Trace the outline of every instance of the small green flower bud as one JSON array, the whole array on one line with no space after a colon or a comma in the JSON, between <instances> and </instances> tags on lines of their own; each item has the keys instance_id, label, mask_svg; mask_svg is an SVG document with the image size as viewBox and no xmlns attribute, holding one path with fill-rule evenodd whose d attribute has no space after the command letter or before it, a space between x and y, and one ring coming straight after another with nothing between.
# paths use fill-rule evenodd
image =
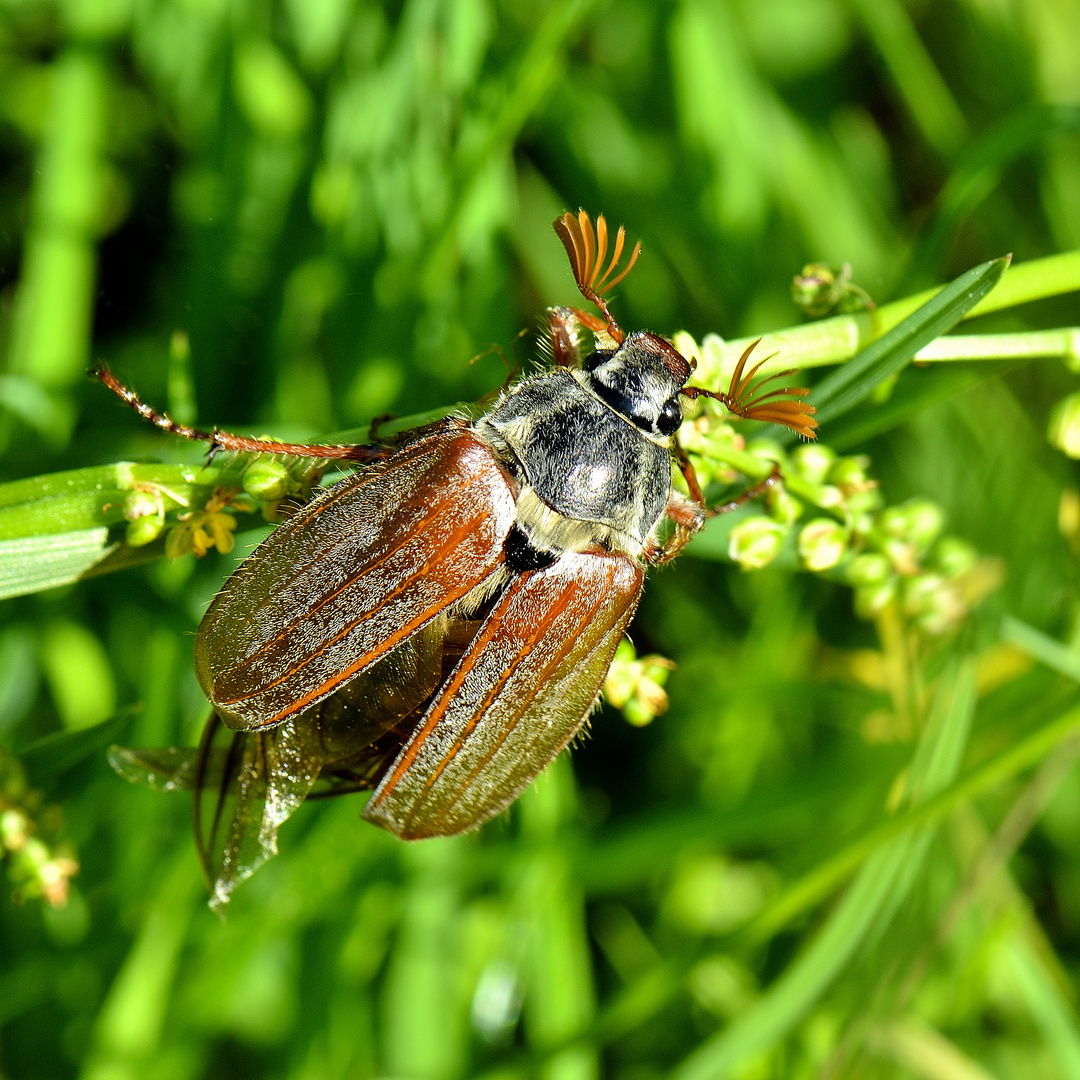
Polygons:
<instances>
[{"instance_id":1,"label":"small green flower bud","mask_svg":"<svg viewBox=\"0 0 1080 1080\"><path fill-rule=\"evenodd\" d=\"M273 501L281 498L288 492L292 482L289 472L282 464L271 459L258 459L249 466L243 475L243 485L245 492L253 498L260 501Z\"/></svg>"},{"instance_id":2,"label":"small green flower bud","mask_svg":"<svg viewBox=\"0 0 1080 1080\"><path fill-rule=\"evenodd\" d=\"M798 555L808 569L820 572L836 566L842 559L847 549L847 532L840 523L828 518L817 518L809 522L801 531L798 538Z\"/></svg>"},{"instance_id":3,"label":"small green flower bud","mask_svg":"<svg viewBox=\"0 0 1080 1080\"><path fill-rule=\"evenodd\" d=\"M869 482L866 470L871 462L866 455L856 455L838 459L830 470L828 478L831 483L847 489L861 490L865 488Z\"/></svg>"},{"instance_id":4,"label":"small green flower bud","mask_svg":"<svg viewBox=\"0 0 1080 1080\"><path fill-rule=\"evenodd\" d=\"M897 539L906 539L907 520L905 515L900 507L888 507L882 513L879 520L880 529L888 536Z\"/></svg>"},{"instance_id":5,"label":"small green flower bud","mask_svg":"<svg viewBox=\"0 0 1080 1080\"><path fill-rule=\"evenodd\" d=\"M151 491L133 490L125 497L123 508L123 515L127 521L132 522L152 516L161 516L163 508L160 497Z\"/></svg>"},{"instance_id":6,"label":"small green flower bud","mask_svg":"<svg viewBox=\"0 0 1080 1080\"><path fill-rule=\"evenodd\" d=\"M880 516L880 527L890 538L909 544L919 551L925 551L941 531L944 521L944 516L941 508L931 501L923 499L913 499L899 506L887 508Z\"/></svg>"},{"instance_id":7,"label":"small green flower bud","mask_svg":"<svg viewBox=\"0 0 1080 1080\"><path fill-rule=\"evenodd\" d=\"M905 582L904 601L905 612L914 619L919 628L930 635L940 635L957 626L966 614L966 608L957 591L938 574L926 573Z\"/></svg>"},{"instance_id":8,"label":"small green flower bud","mask_svg":"<svg viewBox=\"0 0 1080 1080\"><path fill-rule=\"evenodd\" d=\"M827 446L817 443L808 443L800 446L792 453L792 461L799 474L808 481L815 484L823 484L836 460L836 453Z\"/></svg>"},{"instance_id":9,"label":"small green flower bud","mask_svg":"<svg viewBox=\"0 0 1080 1080\"><path fill-rule=\"evenodd\" d=\"M856 589L855 596L855 610L860 617L870 619L876 617L894 600L897 590L897 585L895 577L876 584L864 585Z\"/></svg>"},{"instance_id":10,"label":"small green flower bud","mask_svg":"<svg viewBox=\"0 0 1080 1080\"><path fill-rule=\"evenodd\" d=\"M1052 445L1056 446L1072 459L1080 459L1080 391L1061 400L1052 411L1048 428L1048 438Z\"/></svg>"},{"instance_id":11,"label":"small green flower bud","mask_svg":"<svg viewBox=\"0 0 1080 1080\"><path fill-rule=\"evenodd\" d=\"M874 303L865 290L852 282L852 269L850 264L846 263L838 267L822 263L812 263L804 266L802 273L792 279L792 299L809 317L820 317L833 313L850 313L874 308Z\"/></svg>"},{"instance_id":12,"label":"small green flower bud","mask_svg":"<svg viewBox=\"0 0 1080 1080\"><path fill-rule=\"evenodd\" d=\"M657 715L648 703L636 696L630 698L622 708L623 717L631 726L640 727L648 726ZM660 693L664 694L666 707L666 694L661 688Z\"/></svg>"},{"instance_id":13,"label":"small green flower bud","mask_svg":"<svg viewBox=\"0 0 1080 1080\"><path fill-rule=\"evenodd\" d=\"M878 541L883 552L888 558L895 569L903 575L913 575L919 572L920 567L913 545L905 540L887 536Z\"/></svg>"},{"instance_id":14,"label":"small green flower bud","mask_svg":"<svg viewBox=\"0 0 1080 1080\"><path fill-rule=\"evenodd\" d=\"M728 554L731 559L745 570L754 570L762 568L772 562L780 552L788 531L785 527L765 516L754 516L744 520L734 527L729 534Z\"/></svg>"},{"instance_id":15,"label":"small green flower bud","mask_svg":"<svg viewBox=\"0 0 1080 1080\"><path fill-rule=\"evenodd\" d=\"M625 719L634 726L645 726L668 708L668 699L663 686L674 663L661 656L648 656L638 659L633 645L624 638L620 643L604 684L604 695L612 705L622 710Z\"/></svg>"},{"instance_id":16,"label":"small green flower bud","mask_svg":"<svg viewBox=\"0 0 1080 1080\"><path fill-rule=\"evenodd\" d=\"M767 504L769 513L772 518L784 525L791 525L803 514L803 507L801 503L790 495L782 486L776 486L768 493Z\"/></svg>"},{"instance_id":17,"label":"small green flower bud","mask_svg":"<svg viewBox=\"0 0 1080 1080\"><path fill-rule=\"evenodd\" d=\"M838 271L829 265L821 263L812 263L804 266L802 273L793 277L791 294L793 302L810 317L819 317L829 313L840 297L840 288L838 284Z\"/></svg>"},{"instance_id":18,"label":"small green flower bud","mask_svg":"<svg viewBox=\"0 0 1080 1080\"><path fill-rule=\"evenodd\" d=\"M860 514L873 513L881 508L883 501L881 493L877 488L870 488L854 492L849 495L846 501L847 509L853 514Z\"/></svg>"},{"instance_id":19,"label":"small green flower bud","mask_svg":"<svg viewBox=\"0 0 1080 1080\"><path fill-rule=\"evenodd\" d=\"M874 553L868 553L857 556L853 561L848 569L848 579L851 584L858 587L874 585L878 585L888 580L892 573L892 569L888 559L882 555Z\"/></svg>"},{"instance_id":20,"label":"small green flower bud","mask_svg":"<svg viewBox=\"0 0 1080 1080\"><path fill-rule=\"evenodd\" d=\"M164 527L164 520L159 517L146 516L130 521L126 528L125 535L126 544L131 547L140 547L145 546L155 540L161 533Z\"/></svg>"},{"instance_id":21,"label":"small green flower bud","mask_svg":"<svg viewBox=\"0 0 1080 1080\"><path fill-rule=\"evenodd\" d=\"M944 513L938 505L927 499L912 499L901 506L907 518L907 535L920 550L927 550L939 534L944 524Z\"/></svg>"},{"instance_id":22,"label":"small green flower bud","mask_svg":"<svg viewBox=\"0 0 1080 1080\"><path fill-rule=\"evenodd\" d=\"M973 568L978 560L978 555L975 549L965 541L955 537L944 537L938 544L935 551L935 560L937 565L946 577L952 578L967 572Z\"/></svg>"}]
</instances>

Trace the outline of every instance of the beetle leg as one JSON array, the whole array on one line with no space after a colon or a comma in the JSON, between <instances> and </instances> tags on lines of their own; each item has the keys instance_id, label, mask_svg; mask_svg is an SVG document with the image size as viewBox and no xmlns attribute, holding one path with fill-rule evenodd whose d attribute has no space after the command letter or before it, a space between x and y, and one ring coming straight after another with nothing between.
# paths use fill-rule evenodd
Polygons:
<instances>
[{"instance_id":1,"label":"beetle leg","mask_svg":"<svg viewBox=\"0 0 1080 1080\"><path fill-rule=\"evenodd\" d=\"M779 465L775 463L773 469L769 476L734 499L707 509L705 515L707 519L732 511L743 505L747 502L762 495L779 482L782 478Z\"/></svg>"},{"instance_id":2,"label":"beetle leg","mask_svg":"<svg viewBox=\"0 0 1080 1080\"><path fill-rule=\"evenodd\" d=\"M673 447L676 459L689 491L689 498L675 491L671 491L664 514L675 526L670 536L660 545L651 540L647 541L643 553L648 562L654 565L662 565L674 559L682 550L693 535L703 527L707 515L704 494L690 458L676 436L673 440Z\"/></svg>"},{"instance_id":3,"label":"beetle leg","mask_svg":"<svg viewBox=\"0 0 1080 1080\"><path fill-rule=\"evenodd\" d=\"M679 441L677 435L672 439L677 462L687 485L691 500L704 512L706 504L703 491L695 470L688 454Z\"/></svg>"},{"instance_id":4,"label":"beetle leg","mask_svg":"<svg viewBox=\"0 0 1080 1080\"><path fill-rule=\"evenodd\" d=\"M547 318L548 326L548 342L555 365L559 367L574 368L580 366L580 344L578 330L580 319L577 312L568 307L548 308Z\"/></svg>"},{"instance_id":5,"label":"beetle leg","mask_svg":"<svg viewBox=\"0 0 1080 1080\"><path fill-rule=\"evenodd\" d=\"M210 458L222 451L275 454L314 459L333 459L360 462L370 462L390 456L395 451L383 447L360 444L350 445L289 443L238 435L219 430L205 431L174 422L171 418L143 403L134 391L122 383L104 367L97 367L93 373L102 383L132 408L144 419L167 432L188 439L210 443Z\"/></svg>"},{"instance_id":6,"label":"beetle leg","mask_svg":"<svg viewBox=\"0 0 1080 1080\"><path fill-rule=\"evenodd\" d=\"M701 486L689 457L676 438L673 442L677 460L690 492L690 499L672 491L664 514L676 525L671 534L662 545L647 540L643 554L652 565L663 565L678 555L696 532L700 530L709 519L734 510L771 489L781 478L780 466L775 464L770 475L735 498L719 505L707 508Z\"/></svg>"},{"instance_id":7,"label":"beetle leg","mask_svg":"<svg viewBox=\"0 0 1080 1080\"><path fill-rule=\"evenodd\" d=\"M654 565L662 565L674 559L682 550L694 534L703 527L705 520L705 508L673 490L665 510L665 515L674 525L673 531L661 545L652 540L646 541L643 553L647 561Z\"/></svg>"}]
</instances>

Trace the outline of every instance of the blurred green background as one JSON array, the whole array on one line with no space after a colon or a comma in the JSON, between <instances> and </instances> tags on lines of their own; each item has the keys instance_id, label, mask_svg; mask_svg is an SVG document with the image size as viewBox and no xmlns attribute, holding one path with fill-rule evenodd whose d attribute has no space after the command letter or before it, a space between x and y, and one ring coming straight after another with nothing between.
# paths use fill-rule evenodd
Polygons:
<instances>
[{"instance_id":1,"label":"blurred green background","mask_svg":"<svg viewBox=\"0 0 1080 1080\"><path fill-rule=\"evenodd\" d=\"M206 710L191 669L191 636L210 597L263 531L242 533L233 554L162 561L0 602L0 834L11 879L0 898L0 1075L21 1080L223 1077L619 1080L793 1077L1080 1078L1080 773L1077 768L1080 512L1075 464L1044 437L1053 408L1077 387L1068 365L1055 358L907 370L877 421L849 431L844 453L867 453L884 503L934 499L953 534L1000 563L1004 584L973 613L958 611L944 633L894 606L857 616L846 578L797 572L794 558L747 574L708 535L650 582L632 633L639 651L671 657L670 711L641 728L606 706L571 759L561 758L511 812L473 836L408 846L359 821L357 798L305 805L281 832L282 854L239 890L224 924L207 909L190 836L188 800L126 785L106 765L104 743L193 745ZM790 280L811 259L843 264L879 303L925 289L1006 252L1023 261L1080 248L1080 4L1075 0L410 0L0 0L0 481L128 460L198 461L200 452L159 437L84 375L99 359L178 419L302 439L478 398L505 378L496 355L469 360L575 295L551 219L581 205L642 238L645 253L615 302L624 327L741 337L801 323ZM1019 332L1080 324L1075 292L979 318L974 331ZM29 828L47 848L56 902L34 897L19 867ZM102 743L62 761L40 740L110 721Z\"/></svg>"}]
</instances>

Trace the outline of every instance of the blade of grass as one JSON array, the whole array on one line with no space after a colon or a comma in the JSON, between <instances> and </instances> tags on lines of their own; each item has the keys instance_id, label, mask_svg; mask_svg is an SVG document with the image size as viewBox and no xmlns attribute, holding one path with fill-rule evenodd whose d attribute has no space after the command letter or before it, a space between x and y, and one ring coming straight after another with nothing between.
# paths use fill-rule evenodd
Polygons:
<instances>
[{"instance_id":1,"label":"blade of grass","mask_svg":"<svg viewBox=\"0 0 1080 1080\"><path fill-rule=\"evenodd\" d=\"M1080 1036L1073 1011L1064 999L1031 943L1016 932L1006 946L1006 955L1022 996L1034 1021L1061 1070L1061 1075L1069 1080L1080 1080Z\"/></svg>"},{"instance_id":2,"label":"blade of grass","mask_svg":"<svg viewBox=\"0 0 1080 1080\"><path fill-rule=\"evenodd\" d=\"M81 1075L89 1077L137 1075L157 1048L162 1036L181 953L196 906L201 883L195 858L186 843L172 860L134 941L108 992L97 1018L93 1044Z\"/></svg>"},{"instance_id":3,"label":"blade of grass","mask_svg":"<svg viewBox=\"0 0 1080 1080\"><path fill-rule=\"evenodd\" d=\"M943 156L950 157L967 136L967 123L949 88L918 34L905 7L897 0L854 0L852 5L884 60L890 74L913 117L929 143Z\"/></svg>"},{"instance_id":4,"label":"blade of grass","mask_svg":"<svg viewBox=\"0 0 1080 1080\"><path fill-rule=\"evenodd\" d=\"M384 1063L388 1074L435 1080L457 1076L464 1053L463 1019L456 1007L453 979L456 954L453 930L459 907L458 871L462 847L459 837L410 846L404 854L411 873L402 919L384 983Z\"/></svg>"},{"instance_id":5,"label":"blade of grass","mask_svg":"<svg viewBox=\"0 0 1080 1080\"><path fill-rule=\"evenodd\" d=\"M940 292L940 288L932 288L883 305L873 311L833 317L763 335L758 350L759 355L777 354L761 368L763 374L793 367L805 369L843 363L886 333ZM1080 290L1080 249L1056 255L1011 265L992 290L962 317L968 319L1040 299ZM701 344L705 370L713 373L706 384L710 389L723 390L740 355L757 338L739 338L725 341L714 335L706 335Z\"/></svg>"},{"instance_id":6,"label":"blade of grass","mask_svg":"<svg viewBox=\"0 0 1080 1080\"><path fill-rule=\"evenodd\" d=\"M815 389L809 400L818 408L817 419L822 425L841 415L869 395L878 384L907 365L919 350L946 332L996 286L1009 262L1008 256L986 262L964 273L882 337L865 349L850 362L829 375Z\"/></svg>"},{"instance_id":7,"label":"blade of grass","mask_svg":"<svg viewBox=\"0 0 1080 1080\"><path fill-rule=\"evenodd\" d=\"M1005 616L1001 626L1001 637L1003 641L1016 645L1035 660L1075 681L1080 682L1080 653L1050 637L1033 627L1011 616Z\"/></svg>"},{"instance_id":8,"label":"blade of grass","mask_svg":"<svg viewBox=\"0 0 1080 1080\"><path fill-rule=\"evenodd\" d=\"M961 222L996 189L1005 169L1011 164L1029 154L1052 137L1070 134L1080 130L1080 107L1073 105L1041 105L1023 108L983 136L964 156L943 187L937 199L933 216L920 239L905 278L913 284L930 278Z\"/></svg>"},{"instance_id":9,"label":"blade of grass","mask_svg":"<svg viewBox=\"0 0 1080 1080\"><path fill-rule=\"evenodd\" d=\"M583 898L568 858L560 842L561 827L572 817L574 802L574 780L569 760L564 754L550 765L541 779L526 792L521 807L523 832L535 846L520 875L516 900L522 922L531 928L525 976L525 1020L530 1049L552 1052L540 1075L546 1080L572 1080L597 1074L596 1049L585 1035L593 1020L596 1009Z\"/></svg>"},{"instance_id":10,"label":"blade of grass","mask_svg":"<svg viewBox=\"0 0 1080 1080\"><path fill-rule=\"evenodd\" d=\"M119 542L109 540L109 529L104 527L0 541L0 599L31 594L77 581L119 549Z\"/></svg>"},{"instance_id":11,"label":"blade of grass","mask_svg":"<svg viewBox=\"0 0 1080 1080\"><path fill-rule=\"evenodd\" d=\"M749 942L766 941L800 915L829 895L860 863L885 842L909 828L939 821L959 805L1037 762L1063 739L1080 729L1080 706L1075 706L963 776L948 788L924 802L879 824L825 862L816 867L790 886L741 932Z\"/></svg>"},{"instance_id":12,"label":"blade of grass","mask_svg":"<svg viewBox=\"0 0 1080 1080\"><path fill-rule=\"evenodd\" d=\"M930 370L907 369L900 374L899 380L886 402L875 406L867 404L854 410L829 428L829 446L841 452L858 445L875 436L898 426L924 409L1016 368L1021 361L992 362L952 364L937 366Z\"/></svg>"},{"instance_id":13,"label":"blade of grass","mask_svg":"<svg viewBox=\"0 0 1080 1080\"><path fill-rule=\"evenodd\" d=\"M759 1000L729 1026L700 1047L675 1070L675 1080L714 1080L731 1075L747 1058L770 1050L809 1009L838 973L873 926L889 919L914 881L929 835L910 828L879 847L867 860L856 879L811 945L792 963ZM951 678L944 677L930 719L915 752L907 787L910 797L919 801L937 793L955 776L965 746L974 707L974 661L969 657L954 666Z\"/></svg>"},{"instance_id":14,"label":"blade of grass","mask_svg":"<svg viewBox=\"0 0 1080 1080\"><path fill-rule=\"evenodd\" d=\"M80 764L90 756L114 742L128 727L139 710L133 707L122 710L115 716L91 727L75 731L65 731L46 736L26 746L15 751L25 767L30 784L36 785L60 775Z\"/></svg>"}]
</instances>

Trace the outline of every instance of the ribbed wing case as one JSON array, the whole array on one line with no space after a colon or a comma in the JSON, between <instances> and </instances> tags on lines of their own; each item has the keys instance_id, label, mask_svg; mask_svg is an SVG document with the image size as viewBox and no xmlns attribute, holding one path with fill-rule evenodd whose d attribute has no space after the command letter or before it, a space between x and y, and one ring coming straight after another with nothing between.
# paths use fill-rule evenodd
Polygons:
<instances>
[{"instance_id":1,"label":"ribbed wing case","mask_svg":"<svg viewBox=\"0 0 1080 1080\"><path fill-rule=\"evenodd\" d=\"M416 730L385 775L365 810L364 817L406 839L450 835L477 827L509 805L580 729L596 698L622 634L635 609L642 589L645 572L633 559L619 555L568 552L547 569L517 576L500 597L458 664L441 687Z\"/></svg>"},{"instance_id":2,"label":"ribbed wing case","mask_svg":"<svg viewBox=\"0 0 1080 1080\"><path fill-rule=\"evenodd\" d=\"M513 522L515 493L489 447L468 431L457 428L433 434L330 488L277 529L227 582L201 622L195 644L195 665L200 684L223 720L233 728L253 729L279 724L326 698L491 577L503 563L502 544Z\"/></svg>"}]
</instances>

